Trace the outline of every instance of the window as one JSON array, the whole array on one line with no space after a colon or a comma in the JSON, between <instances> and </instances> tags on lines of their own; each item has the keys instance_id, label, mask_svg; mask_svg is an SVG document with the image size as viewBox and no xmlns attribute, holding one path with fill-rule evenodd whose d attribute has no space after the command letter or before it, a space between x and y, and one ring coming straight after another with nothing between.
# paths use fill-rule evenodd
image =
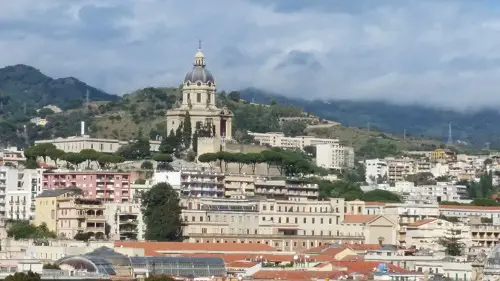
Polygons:
<instances>
[{"instance_id":1,"label":"window","mask_svg":"<svg viewBox=\"0 0 500 281\"><path fill-rule=\"evenodd\" d=\"M305 218L303 218L303 223L307 223L307 219Z\"/></svg>"},{"instance_id":2,"label":"window","mask_svg":"<svg viewBox=\"0 0 500 281\"><path fill-rule=\"evenodd\" d=\"M201 102L201 93L197 93L197 101L198 103Z\"/></svg>"}]
</instances>

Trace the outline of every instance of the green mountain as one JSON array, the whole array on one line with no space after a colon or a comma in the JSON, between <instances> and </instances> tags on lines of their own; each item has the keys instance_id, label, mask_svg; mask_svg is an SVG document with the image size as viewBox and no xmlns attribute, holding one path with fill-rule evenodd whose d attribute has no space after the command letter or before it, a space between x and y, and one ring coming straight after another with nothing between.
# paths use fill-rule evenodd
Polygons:
<instances>
[{"instance_id":1,"label":"green mountain","mask_svg":"<svg viewBox=\"0 0 500 281\"><path fill-rule=\"evenodd\" d=\"M242 99L258 103L268 104L275 101L281 104L297 106L322 118L341 123L345 126L363 128L370 126L370 130L375 130L392 133L401 136L406 132L406 136L414 136L431 138L447 142L449 122L452 124L452 139L456 142L465 143L477 148L483 148L488 142L491 148L500 148L500 127L496 124L500 119L500 114L497 110L487 109L475 112L461 112L434 108L417 105L398 105L380 101L365 101L331 100L327 101L298 99L270 93L261 90L249 88L241 91L240 95Z\"/></svg>"},{"instance_id":2,"label":"green mountain","mask_svg":"<svg viewBox=\"0 0 500 281\"><path fill-rule=\"evenodd\" d=\"M38 116L37 110L47 105L55 105L64 110L76 108L81 108L88 92L89 101L110 101L119 100L118 96L108 94L100 90L86 84L73 77L54 79L45 75L38 70L30 66L24 65L15 65L0 68L0 145L14 145L21 146L26 143L23 125L28 125L28 130L29 140L37 139L50 136L65 136L63 127L60 132L57 128L51 127L63 123L74 122L75 120L62 117L57 117L61 120L53 120L52 124L44 131L40 133L40 128L35 128L29 122L30 119ZM73 126L78 126L79 122L76 122Z\"/></svg>"}]
</instances>

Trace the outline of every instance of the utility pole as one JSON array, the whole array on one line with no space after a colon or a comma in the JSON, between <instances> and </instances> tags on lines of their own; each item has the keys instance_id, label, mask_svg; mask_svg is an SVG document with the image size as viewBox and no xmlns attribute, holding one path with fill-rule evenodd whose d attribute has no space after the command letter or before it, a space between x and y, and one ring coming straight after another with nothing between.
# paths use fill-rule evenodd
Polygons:
<instances>
[{"instance_id":1,"label":"utility pole","mask_svg":"<svg viewBox=\"0 0 500 281\"><path fill-rule=\"evenodd\" d=\"M448 146L452 146L453 144L452 135L452 131L451 122L449 122L448 127L448 139L447 144Z\"/></svg>"},{"instance_id":2,"label":"utility pole","mask_svg":"<svg viewBox=\"0 0 500 281\"><path fill-rule=\"evenodd\" d=\"M403 133L404 141L406 141L406 129L404 129L404 135Z\"/></svg>"}]
</instances>

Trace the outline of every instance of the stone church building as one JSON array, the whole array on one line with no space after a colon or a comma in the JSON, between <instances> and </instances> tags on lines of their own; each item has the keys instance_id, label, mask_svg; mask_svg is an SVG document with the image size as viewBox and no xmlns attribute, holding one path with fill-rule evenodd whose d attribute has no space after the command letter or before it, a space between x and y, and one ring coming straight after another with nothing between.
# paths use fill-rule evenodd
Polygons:
<instances>
[{"instance_id":1,"label":"stone church building","mask_svg":"<svg viewBox=\"0 0 500 281\"><path fill-rule=\"evenodd\" d=\"M205 57L200 47L195 55L192 69L185 76L182 87L182 103L175 108L167 111L167 125L169 132L172 128L174 131L183 123L186 112L189 112L191 121L192 133L194 133L197 128L206 126L212 129L214 137L217 137L228 140L232 140L232 123L233 113L226 108L219 109L216 105L216 84L213 76L206 67Z\"/></svg>"}]
</instances>

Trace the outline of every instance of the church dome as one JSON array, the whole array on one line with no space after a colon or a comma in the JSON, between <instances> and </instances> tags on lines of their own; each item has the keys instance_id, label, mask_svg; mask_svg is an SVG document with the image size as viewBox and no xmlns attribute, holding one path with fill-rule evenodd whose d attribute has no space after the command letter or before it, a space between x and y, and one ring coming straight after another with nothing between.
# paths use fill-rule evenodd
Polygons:
<instances>
[{"instance_id":1,"label":"church dome","mask_svg":"<svg viewBox=\"0 0 500 281\"><path fill-rule=\"evenodd\" d=\"M216 84L213 75L206 68L205 57L201 49L201 43L199 48L195 55L194 59L193 68L185 75L184 83L191 83L195 84L199 82L211 85Z\"/></svg>"},{"instance_id":2,"label":"church dome","mask_svg":"<svg viewBox=\"0 0 500 281\"><path fill-rule=\"evenodd\" d=\"M187 73L185 77L184 82L185 83L189 82L194 84L198 82L205 83L211 82L213 85L215 82L213 76L205 67L199 66L194 66L192 70Z\"/></svg>"}]
</instances>

